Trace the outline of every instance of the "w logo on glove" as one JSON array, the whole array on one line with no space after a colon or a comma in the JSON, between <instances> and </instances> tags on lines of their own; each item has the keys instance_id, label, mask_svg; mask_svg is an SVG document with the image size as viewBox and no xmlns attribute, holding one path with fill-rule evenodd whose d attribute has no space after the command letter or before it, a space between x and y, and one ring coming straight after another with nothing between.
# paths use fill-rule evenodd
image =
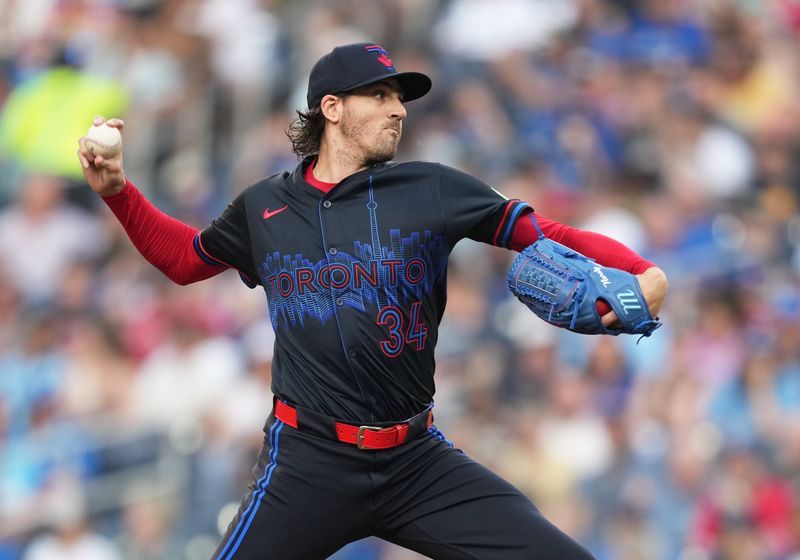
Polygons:
<instances>
[{"instance_id":1,"label":"w logo on glove","mask_svg":"<svg viewBox=\"0 0 800 560\"><path fill-rule=\"evenodd\" d=\"M617 299L622 307L623 312L627 315L630 310L641 310L642 308L641 301L635 292L631 288L615 294Z\"/></svg>"}]
</instances>

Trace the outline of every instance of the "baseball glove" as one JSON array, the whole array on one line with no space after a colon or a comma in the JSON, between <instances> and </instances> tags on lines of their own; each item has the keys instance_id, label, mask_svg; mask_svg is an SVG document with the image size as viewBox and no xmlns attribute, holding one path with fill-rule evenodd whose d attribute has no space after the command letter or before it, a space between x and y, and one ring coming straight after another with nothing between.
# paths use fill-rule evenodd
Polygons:
<instances>
[{"instance_id":1,"label":"baseball glove","mask_svg":"<svg viewBox=\"0 0 800 560\"><path fill-rule=\"evenodd\" d=\"M531 214L531 218L539 234L539 238L518 255L508 274L508 285L513 294L538 316L551 324L582 334L603 334L618 335L624 333L648 336L662 324L657 318L653 318L635 276L623 270L601 266L591 259L565 246L545 237ZM597 300L605 300L618 317L620 326L604 326L597 308Z\"/></svg>"}]
</instances>

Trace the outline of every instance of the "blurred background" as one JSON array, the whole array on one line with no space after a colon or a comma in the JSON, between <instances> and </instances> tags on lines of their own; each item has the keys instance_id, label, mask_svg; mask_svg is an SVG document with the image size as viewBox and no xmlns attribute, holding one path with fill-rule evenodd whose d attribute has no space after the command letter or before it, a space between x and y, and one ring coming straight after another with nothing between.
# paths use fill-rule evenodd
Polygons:
<instances>
[{"instance_id":1,"label":"blurred background","mask_svg":"<svg viewBox=\"0 0 800 560\"><path fill-rule=\"evenodd\" d=\"M480 177L508 196L528 200L542 215L617 238L666 269L672 283L661 329L648 339L576 336L547 326L508 295L504 275L515 254L464 240L452 255L448 303L437 353L437 424L455 444L523 489L549 518L603 560L798 560L800 551L800 10L798 0L334 0L0 0L0 560L208 559L244 493L270 408L271 329L262 291L244 289L234 271L186 288L172 285L137 254L108 210L82 182L75 145L96 114L126 118L126 173L161 209L201 229L241 190L262 177L297 165L283 131L304 100L308 69L336 44L375 40L387 48L401 69L427 71L435 80L432 94L412 103L398 160L425 159L450 164ZM336 560L408 560L420 556L368 539L338 552Z\"/></svg>"}]
</instances>

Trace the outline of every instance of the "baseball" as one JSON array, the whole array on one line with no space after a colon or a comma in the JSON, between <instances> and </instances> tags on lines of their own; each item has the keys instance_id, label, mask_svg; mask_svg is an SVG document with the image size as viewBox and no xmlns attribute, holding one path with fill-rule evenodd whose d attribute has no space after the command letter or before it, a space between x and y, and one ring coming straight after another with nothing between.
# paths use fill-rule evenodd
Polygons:
<instances>
[{"instance_id":1,"label":"baseball","mask_svg":"<svg viewBox=\"0 0 800 560\"><path fill-rule=\"evenodd\" d=\"M85 145L92 155L99 155L107 159L115 156L120 152L122 145L122 136L118 129L104 123L100 125L90 127L85 138Z\"/></svg>"}]
</instances>

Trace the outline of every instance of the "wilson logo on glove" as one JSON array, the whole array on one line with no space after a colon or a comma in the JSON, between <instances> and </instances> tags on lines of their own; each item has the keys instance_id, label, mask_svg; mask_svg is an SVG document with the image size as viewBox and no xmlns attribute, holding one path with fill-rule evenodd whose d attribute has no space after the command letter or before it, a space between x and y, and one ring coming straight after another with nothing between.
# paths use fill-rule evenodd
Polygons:
<instances>
[{"instance_id":1,"label":"wilson logo on glove","mask_svg":"<svg viewBox=\"0 0 800 560\"><path fill-rule=\"evenodd\" d=\"M617 299L622 306L624 312L627 316L629 310L641 310L640 300L637 295L633 290L629 289L627 290L616 294Z\"/></svg>"}]
</instances>

